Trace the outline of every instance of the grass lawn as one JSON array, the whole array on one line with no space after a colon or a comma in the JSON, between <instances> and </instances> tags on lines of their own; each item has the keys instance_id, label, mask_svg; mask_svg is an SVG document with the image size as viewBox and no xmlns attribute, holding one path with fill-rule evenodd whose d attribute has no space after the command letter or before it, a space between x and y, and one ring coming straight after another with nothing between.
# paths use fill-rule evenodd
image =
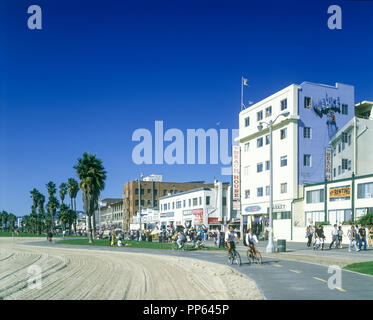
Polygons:
<instances>
[{"instance_id":1,"label":"grass lawn","mask_svg":"<svg viewBox=\"0 0 373 320\"><path fill-rule=\"evenodd\" d=\"M152 242L142 241L138 242L134 240L127 240L123 243L131 245L127 248L138 248L161 249L165 249L172 250L172 243L164 243ZM107 239L94 240L94 241L91 245L88 241L88 238L82 238L80 239L76 239L62 240L55 242L58 244L78 245L101 246L109 246L109 240ZM201 250L224 250L224 248L209 247ZM198 250L193 248L191 244L186 244L186 249L189 250Z\"/></svg>"},{"instance_id":2,"label":"grass lawn","mask_svg":"<svg viewBox=\"0 0 373 320\"><path fill-rule=\"evenodd\" d=\"M45 234L41 234L39 235L31 233L20 232L19 236L18 234L17 236L15 232L14 231L12 236L12 233L13 232L0 232L0 237L13 237L11 236L18 237L40 237L45 238L48 236ZM77 237L74 235L65 235L65 237ZM62 237L62 235L53 235L53 237Z\"/></svg>"},{"instance_id":3,"label":"grass lawn","mask_svg":"<svg viewBox=\"0 0 373 320\"><path fill-rule=\"evenodd\" d=\"M345 266L344 269L348 270L365 274L373 275L373 261L369 261L369 262L356 263Z\"/></svg>"}]
</instances>

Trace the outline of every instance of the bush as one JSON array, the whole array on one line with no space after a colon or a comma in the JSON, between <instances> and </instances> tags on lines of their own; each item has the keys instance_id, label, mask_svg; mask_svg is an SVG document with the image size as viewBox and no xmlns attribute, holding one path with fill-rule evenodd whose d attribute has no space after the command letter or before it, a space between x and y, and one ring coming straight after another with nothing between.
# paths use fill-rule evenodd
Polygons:
<instances>
[{"instance_id":1,"label":"bush","mask_svg":"<svg viewBox=\"0 0 373 320\"><path fill-rule=\"evenodd\" d=\"M373 213L369 213L365 215L360 218L357 222L360 226L360 224L364 226L366 226L373 225Z\"/></svg>"}]
</instances>

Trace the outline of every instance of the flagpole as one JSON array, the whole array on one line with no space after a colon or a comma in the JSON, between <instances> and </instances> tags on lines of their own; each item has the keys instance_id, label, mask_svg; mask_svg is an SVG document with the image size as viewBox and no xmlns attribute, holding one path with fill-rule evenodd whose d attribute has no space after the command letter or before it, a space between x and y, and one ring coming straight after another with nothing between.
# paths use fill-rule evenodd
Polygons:
<instances>
[{"instance_id":1,"label":"flagpole","mask_svg":"<svg viewBox=\"0 0 373 320\"><path fill-rule=\"evenodd\" d=\"M243 110L243 76L241 79L241 110Z\"/></svg>"}]
</instances>

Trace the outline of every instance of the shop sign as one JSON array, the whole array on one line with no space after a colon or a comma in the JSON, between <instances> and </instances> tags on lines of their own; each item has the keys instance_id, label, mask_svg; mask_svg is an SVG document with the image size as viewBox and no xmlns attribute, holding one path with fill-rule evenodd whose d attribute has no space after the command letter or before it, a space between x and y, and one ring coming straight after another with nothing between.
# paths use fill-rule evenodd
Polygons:
<instances>
[{"instance_id":1,"label":"shop sign","mask_svg":"<svg viewBox=\"0 0 373 320\"><path fill-rule=\"evenodd\" d=\"M232 183L233 189L232 187L233 193L233 200L239 200L240 198L240 147L238 146L232 146Z\"/></svg>"},{"instance_id":2,"label":"shop sign","mask_svg":"<svg viewBox=\"0 0 373 320\"><path fill-rule=\"evenodd\" d=\"M245 208L245 212L256 212L261 210L261 207L259 206L249 206Z\"/></svg>"},{"instance_id":3,"label":"shop sign","mask_svg":"<svg viewBox=\"0 0 373 320\"><path fill-rule=\"evenodd\" d=\"M330 199L346 198L350 198L351 192L351 187L349 186L345 186L341 187L329 188L329 195Z\"/></svg>"}]
</instances>

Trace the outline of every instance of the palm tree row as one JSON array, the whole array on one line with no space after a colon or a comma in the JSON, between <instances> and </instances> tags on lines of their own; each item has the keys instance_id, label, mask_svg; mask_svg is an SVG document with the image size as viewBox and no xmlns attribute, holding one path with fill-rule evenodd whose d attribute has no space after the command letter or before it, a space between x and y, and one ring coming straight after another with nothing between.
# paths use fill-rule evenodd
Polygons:
<instances>
[{"instance_id":1,"label":"palm tree row","mask_svg":"<svg viewBox=\"0 0 373 320\"><path fill-rule=\"evenodd\" d=\"M23 231L35 233L52 232L56 230L55 221L56 215L61 224L63 230L67 229L71 232L73 226L76 233L76 221L77 217L76 210L76 198L80 188L82 192L83 207L88 219L88 234L89 242L92 243L94 235L96 232L96 223L94 214L98 207L98 201L101 191L105 188L106 172L103 165L102 160L98 159L95 154L90 154L85 152L74 167L80 182L77 182L74 178L69 178L67 183L61 183L59 187L59 193L60 203L56 196L57 190L55 183L49 181L46 185L48 196L48 201L45 206L46 197L35 188L30 192L32 201L31 213L23 217L22 222L22 227ZM0 221L3 231L8 228L14 228L15 218L3 210ZM70 206L66 205L64 202L67 193L70 198Z\"/></svg>"},{"instance_id":2,"label":"palm tree row","mask_svg":"<svg viewBox=\"0 0 373 320\"><path fill-rule=\"evenodd\" d=\"M16 216L12 213L8 213L8 212L3 210L3 211L0 212L0 228L3 232L8 231L13 231L15 230Z\"/></svg>"}]
</instances>

